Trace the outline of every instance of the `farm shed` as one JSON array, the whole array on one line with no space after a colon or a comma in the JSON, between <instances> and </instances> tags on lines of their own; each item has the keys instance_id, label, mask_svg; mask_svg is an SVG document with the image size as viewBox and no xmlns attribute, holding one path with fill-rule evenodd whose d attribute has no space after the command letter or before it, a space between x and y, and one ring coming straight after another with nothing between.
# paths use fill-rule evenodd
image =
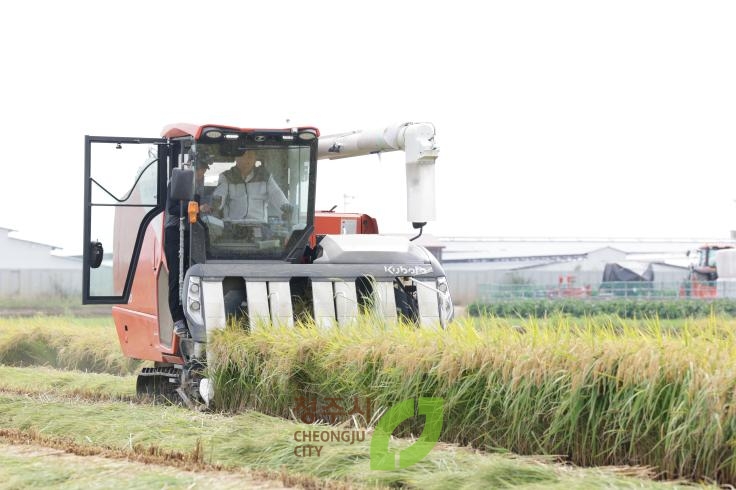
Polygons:
<instances>
[{"instance_id":1,"label":"farm shed","mask_svg":"<svg viewBox=\"0 0 736 490\"><path fill-rule=\"evenodd\" d=\"M0 227L0 296L7 297L24 297L44 295L64 296L80 293L82 272L80 259L55 255L51 253L60 249L56 246L34 241L22 239L12 235L16 231L9 228Z\"/></svg>"},{"instance_id":2,"label":"farm shed","mask_svg":"<svg viewBox=\"0 0 736 490\"><path fill-rule=\"evenodd\" d=\"M678 284L686 277L688 259L685 253L699 244L701 240L661 239L566 239L544 238L535 239L521 238L478 238L472 239L444 238L443 263L455 302L459 304L467 304L480 298L482 291L492 287L511 291L529 286L537 286L540 291L561 286L582 287L588 285L593 290L597 290L602 280L605 265L610 262L651 264L656 283Z\"/></svg>"}]
</instances>

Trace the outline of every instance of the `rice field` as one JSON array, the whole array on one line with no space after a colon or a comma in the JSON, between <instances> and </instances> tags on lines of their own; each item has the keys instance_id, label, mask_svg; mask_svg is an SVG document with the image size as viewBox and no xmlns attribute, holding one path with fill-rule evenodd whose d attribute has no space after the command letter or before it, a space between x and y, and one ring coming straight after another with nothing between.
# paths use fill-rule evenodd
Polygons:
<instances>
[{"instance_id":1,"label":"rice field","mask_svg":"<svg viewBox=\"0 0 736 490\"><path fill-rule=\"evenodd\" d=\"M713 318L664 324L656 319L637 322L590 318L579 321L558 317L540 321L534 319L514 323L498 318L458 321L445 330L385 327L370 321L336 331L313 328L261 328L250 334L234 327L217 336L211 347L210 369L217 386L218 407L235 412L248 408L286 417L295 397L305 394L319 399L361 397L371 399L380 410L412 397L439 397L444 399L443 441L490 450L501 447L519 454L558 454L579 465L642 465L654 467L663 477L736 483L736 344L735 321ZM404 434L419 434L421 426L405 426Z\"/></svg>"},{"instance_id":2,"label":"rice field","mask_svg":"<svg viewBox=\"0 0 736 490\"><path fill-rule=\"evenodd\" d=\"M566 480L568 467L554 464L554 460L592 467L637 468L659 478L730 484L736 482L736 460L733 449L736 435L734 361L736 320L714 316L697 320L662 321L655 319L633 321L610 317L570 318L559 316L542 319L467 318L454 322L447 330L417 329L408 325L387 327L368 319L350 327L328 331L304 324L288 329L264 325L249 334L234 325L217 335L210 347L210 374L217 386L216 406L226 421L258 411L277 420L294 419L294 401L300 397L349 399L355 397L372 400L373 420L353 420L357 425L374 427L378 415L401 400L419 397L439 397L444 399L444 422L440 440L454 453L476 449L486 457L503 454L533 455L544 463L512 468L529 479L501 476L499 480L531 485L540 471L538 487L656 486L652 480L598 474L585 484ZM32 421L18 415L30 411L15 399L22 394L55 393L68 403L76 397L100 403L93 393L109 393L110 404L100 412L111 416L104 421L91 418L101 407L85 412L87 422L105 425L123 416L109 407L121 402L129 410L137 364L121 357L111 320L40 317L26 319L0 318L0 363L9 366L46 366L99 372L82 380L58 370L0 366L0 403L4 414L14 412L16 419L0 417L0 426L47 427L56 416ZM395 475L383 481L360 479L359 484L441 488L454 479L470 488L482 483L454 465L445 453L414 468L411 478ZM343 465L349 461L366 464L367 450L362 453L348 452L320 462L319 478L358 474L365 470ZM422 431L420 417L417 423L400 425L400 435L411 438ZM69 434L80 428L78 420L66 429ZM270 443L268 451L281 446L282 441ZM477 460L469 466L485 465L487 460ZM27 369L41 374L12 372ZM454 467L451 477L441 472ZM178 408L150 407L158 411Z\"/></svg>"},{"instance_id":3,"label":"rice field","mask_svg":"<svg viewBox=\"0 0 736 490\"><path fill-rule=\"evenodd\" d=\"M141 368L142 362L126 358L122 354L112 318L99 318L57 317L40 315L32 317L0 317L0 364L11 366L39 365L65 369L124 375L136 372Z\"/></svg>"}]
</instances>

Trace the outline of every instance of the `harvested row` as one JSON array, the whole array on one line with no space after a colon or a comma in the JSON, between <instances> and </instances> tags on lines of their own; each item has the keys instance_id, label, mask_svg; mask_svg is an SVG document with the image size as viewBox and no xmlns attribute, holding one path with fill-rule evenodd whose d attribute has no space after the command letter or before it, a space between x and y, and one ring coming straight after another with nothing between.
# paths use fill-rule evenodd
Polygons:
<instances>
[{"instance_id":1,"label":"harvested row","mask_svg":"<svg viewBox=\"0 0 736 490\"><path fill-rule=\"evenodd\" d=\"M115 457L108 454L78 456L68 447L57 449L39 445L34 441L24 441L20 444L5 444L0 437L0 480L5 488L109 488L113 481L115 489L133 489L137 490L171 488L210 488L238 490L244 488L267 490L284 490L291 487L272 479L240 472L198 470L188 467L183 469L163 464L132 461L127 453Z\"/></svg>"},{"instance_id":2,"label":"harvested row","mask_svg":"<svg viewBox=\"0 0 736 490\"><path fill-rule=\"evenodd\" d=\"M440 397L444 399L444 423L441 440L490 449L500 447L522 454L560 454L581 465L651 465L667 478L709 479L724 483L736 483L736 454L732 449L736 434L736 336L734 322L712 318L697 323L685 322L676 330L664 329L656 319L637 329L624 322L587 319L576 324L562 317L543 324L531 320L515 326L497 318L455 323L444 331L410 328L385 328L370 322L337 330L262 327L249 335L238 329L223 330L210 347L210 373L216 382L218 407L237 412L247 408L288 417L297 397L334 398L369 397L376 407L389 407L411 397ZM419 434L421 426L410 426L405 433Z\"/></svg>"},{"instance_id":3,"label":"harvested row","mask_svg":"<svg viewBox=\"0 0 736 490\"><path fill-rule=\"evenodd\" d=\"M349 444L344 442L325 443L319 456L297 457L294 449L303 443L295 441L295 432L332 430L324 426L297 423L252 412L247 412L231 416L194 412L181 407L69 399L67 390L85 383L80 379L72 381L66 376L36 387L36 392L49 387L47 394L26 396L4 392L5 378L0 377L0 441L13 444L28 443L59 449L78 455L132 460L189 469L204 469L210 472L225 470L227 475L246 469L250 474L308 488L438 488L491 488L535 485L546 488L682 488L691 486L684 483L663 483L650 481L651 472L644 468L583 469L554 463L554 457L525 458L509 454L482 454L466 448L440 444L420 463L400 471L373 471L369 469L370 432L364 441ZM40 368L5 368L3 375L24 372L27 378ZM91 375L83 373L66 373L81 379ZM409 441L392 442L400 447Z\"/></svg>"}]
</instances>

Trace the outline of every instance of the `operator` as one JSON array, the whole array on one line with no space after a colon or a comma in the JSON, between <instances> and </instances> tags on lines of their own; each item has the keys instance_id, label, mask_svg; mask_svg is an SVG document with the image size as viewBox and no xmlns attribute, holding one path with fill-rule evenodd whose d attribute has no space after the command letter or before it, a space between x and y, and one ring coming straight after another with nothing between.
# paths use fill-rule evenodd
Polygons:
<instances>
[{"instance_id":1,"label":"operator","mask_svg":"<svg viewBox=\"0 0 736 490\"><path fill-rule=\"evenodd\" d=\"M286 215L290 214L292 208L288 200L270 173L261 165L257 165L256 152L247 149L243 154L235 159L235 165L226 171L220 174L217 187L213 194L213 206L216 212L226 220L247 220L257 223L267 224L268 220L268 209L269 205Z\"/></svg>"},{"instance_id":2,"label":"operator","mask_svg":"<svg viewBox=\"0 0 736 490\"><path fill-rule=\"evenodd\" d=\"M164 241L164 251L169 271L168 276L169 296L168 300L170 312L174 323L174 332L180 337L185 337L189 335L182 306L180 301L179 292L179 222L181 215L181 202L170 198L170 184L167 190L167 196ZM204 188L204 175L210 165L208 161L201 159L195 165L195 201L200 202L200 213L211 213L211 205L205 201L203 196ZM184 267L186 272L189 255L189 227L185 223L184 242ZM186 202L184 212L186 213Z\"/></svg>"}]
</instances>

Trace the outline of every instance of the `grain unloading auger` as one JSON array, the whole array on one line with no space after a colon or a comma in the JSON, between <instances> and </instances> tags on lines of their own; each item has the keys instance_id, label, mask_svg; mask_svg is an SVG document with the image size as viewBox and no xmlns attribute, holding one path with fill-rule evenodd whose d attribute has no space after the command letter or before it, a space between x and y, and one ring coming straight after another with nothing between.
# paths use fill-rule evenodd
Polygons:
<instances>
[{"instance_id":1,"label":"grain unloading auger","mask_svg":"<svg viewBox=\"0 0 736 490\"><path fill-rule=\"evenodd\" d=\"M386 321L407 320L421 326L445 326L454 313L444 271L431 252L408 239L378 235L375 221L367 215L315 213L316 161L402 150L406 156L407 217L416 230L434 219L434 166L438 153L431 123L406 123L370 131L358 131L322 137L316 128L254 129L215 125L176 124L165 127L161 138L85 136L85 179L83 304L113 304L112 312L124 355L154 362L154 367L145 368L138 379L138 393L179 396L188 403L209 402L212 394L210 383L203 377L208 337L234 317L252 331L265 321L289 326L308 316L320 328L339 328L366 312ZM187 335L175 335L169 300L169 275L179 271L179 298L188 329ZM168 195L182 203L180 217L165 211ZM165 246L177 242L179 263L167 263ZM238 175L248 159L254 167ZM341 234L328 234L336 228Z\"/></svg>"}]
</instances>

